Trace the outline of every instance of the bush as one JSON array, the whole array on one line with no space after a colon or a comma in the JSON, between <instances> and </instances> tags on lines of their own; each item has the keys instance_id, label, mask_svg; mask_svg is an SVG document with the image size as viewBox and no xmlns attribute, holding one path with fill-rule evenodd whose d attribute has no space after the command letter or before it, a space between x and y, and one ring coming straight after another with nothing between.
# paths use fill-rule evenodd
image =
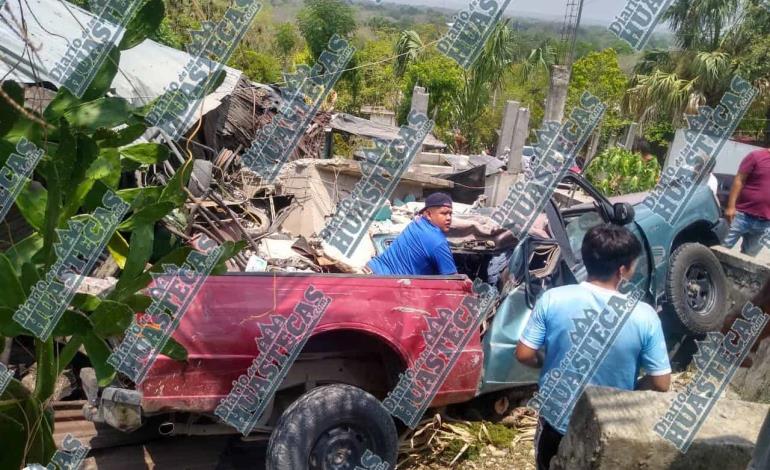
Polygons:
<instances>
[{"instance_id":1,"label":"bush","mask_svg":"<svg viewBox=\"0 0 770 470\"><path fill-rule=\"evenodd\" d=\"M652 157L644 157L640 154L616 147L607 149L591 161L585 172L587 179L607 196L611 196L651 190L657 182L660 172L660 167L656 159Z\"/></svg>"},{"instance_id":2,"label":"bush","mask_svg":"<svg viewBox=\"0 0 770 470\"><path fill-rule=\"evenodd\" d=\"M253 51L242 51L235 54L228 65L242 71L252 81L265 84L275 83L281 81L281 64L273 57L269 55Z\"/></svg>"}]
</instances>

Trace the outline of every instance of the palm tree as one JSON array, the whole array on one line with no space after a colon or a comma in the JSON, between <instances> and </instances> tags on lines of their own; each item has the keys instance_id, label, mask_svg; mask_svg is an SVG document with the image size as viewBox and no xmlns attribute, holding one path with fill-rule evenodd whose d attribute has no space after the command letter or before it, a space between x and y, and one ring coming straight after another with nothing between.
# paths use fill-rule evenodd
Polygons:
<instances>
[{"instance_id":1,"label":"palm tree","mask_svg":"<svg viewBox=\"0 0 770 470\"><path fill-rule=\"evenodd\" d=\"M424 47L421 39L418 33L412 30L402 31L395 47L396 60L394 67L395 76L399 78L403 76L409 63L414 62L418 57Z\"/></svg>"},{"instance_id":2,"label":"palm tree","mask_svg":"<svg viewBox=\"0 0 770 470\"><path fill-rule=\"evenodd\" d=\"M664 17L674 31L679 49L667 51L659 50L646 51L635 67L631 85L624 98L623 108L642 123L658 120L669 120L676 124L681 123L685 113L694 113L701 104L716 105L728 87L732 76L741 71L740 57L745 53L750 43L744 38L759 27L759 22L766 22L770 19L757 4L757 0L676 0ZM754 76L743 76L759 86L768 79L758 74Z\"/></svg>"},{"instance_id":3,"label":"palm tree","mask_svg":"<svg viewBox=\"0 0 770 470\"><path fill-rule=\"evenodd\" d=\"M546 40L538 47L530 50L526 58L522 63L521 78L525 81L530 81L534 75L539 72L550 73L551 67L556 64L558 56L557 48L553 46L550 40Z\"/></svg>"},{"instance_id":4,"label":"palm tree","mask_svg":"<svg viewBox=\"0 0 770 470\"><path fill-rule=\"evenodd\" d=\"M516 36L510 25L510 20L506 19L496 25L478 58L469 71L465 73L465 81L462 93L455 97L453 103L453 118L463 136L467 139L468 145L471 149L475 149L479 143L479 136L477 131L479 120L491 101L495 104L498 93L503 87L505 76L511 73L513 65L517 59Z\"/></svg>"}]
</instances>

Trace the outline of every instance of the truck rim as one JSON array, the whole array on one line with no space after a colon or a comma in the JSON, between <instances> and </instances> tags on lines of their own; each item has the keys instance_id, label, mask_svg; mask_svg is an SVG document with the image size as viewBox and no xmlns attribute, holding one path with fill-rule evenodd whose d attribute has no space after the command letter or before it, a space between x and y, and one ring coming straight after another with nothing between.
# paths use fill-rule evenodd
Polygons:
<instances>
[{"instance_id":1,"label":"truck rim","mask_svg":"<svg viewBox=\"0 0 770 470\"><path fill-rule=\"evenodd\" d=\"M714 285L709 272L703 265L697 263L690 266L685 275L686 280L685 287L685 294L688 305L693 312L700 315L708 314L713 307L715 301L714 297Z\"/></svg>"},{"instance_id":2,"label":"truck rim","mask_svg":"<svg viewBox=\"0 0 770 470\"><path fill-rule=\"evenodd\" d=\"M324 432L316 442L312 450L309 461L309 469L314 470L353 470L359 463L366 449L370 447L371 443L366 435L358 429L350 425L340 425Z\"/></svg>"}]
</instances>

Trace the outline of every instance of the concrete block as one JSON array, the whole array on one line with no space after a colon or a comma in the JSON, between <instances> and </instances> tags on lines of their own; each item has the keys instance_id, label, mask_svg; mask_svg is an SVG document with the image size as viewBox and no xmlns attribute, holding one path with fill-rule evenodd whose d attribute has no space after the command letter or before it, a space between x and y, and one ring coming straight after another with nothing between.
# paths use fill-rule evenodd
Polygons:
<instances>
[{"instance_id":1,"label":"concrete block","mask_svg":"<svg viewBox=\"0 0 770 470\"><path fill-rule=\"evenodd\" d=\"M711 249L721 264L729 283L729 300L728 311L739 308L757 294L761 288L770 277L770 267L767 261L759 257L753 257L740 253L737 248L730 249L720 246L715 246Z\"/></svg>"},{"instance_id":2,"label":"concrete block","mask_svg":"<svg viewBox=\"0 0 770 470\"><path fill-rule=\"evenodd\" d=\"M741 401L721 399L717 402L697 435L688 452L684 455L673 445L653 432L653 427L660 417L664 415L674 397L675 393L639 392L630 392L602 387L588 387L579 400L571 419L568 431L560 446L558 455L551 462L550 470L588 470L659 469L682 470L716 469L723 470L745 470L750 460L760 428L770 408L766 405Z\"/></svg>"},{"instance_id":3,"label":"concrete block","mask_svg":"<svg viewBox=\"0 0 770 470\"><path fill-rule=\"evenodd\" d=\"M562 122L565 108L570 77L570 69L561 65L553 65L551 69L551 76L548 94L544 112L544 121L553 121Z\"/></svg>"},{"instance_id":4,"label":"concrete block","mask_svg":"<svg viewBox=\"0 0 770 470\"><path fill-rule=\"evenodd\" d=\"M413 90L411 105L411 111L416 112L422 113L427 115L428 111L429 95L423 87L415 86Z\"/></svg>"},{"instance_id":5,"label":"concrete block","mask_svg":"<svg viewBox=\"0 0 770 470\"><path fill-rule=\"evenodd\" d=\"M529 108L521 107L518 111L518 116L512 140L510 153L507 165L508 172L517 174L522 172L522 158L523 148L526 142L529 132L530 112Z\"/></svg>"},{"instance_id":6,"label":"concrete block","mask_svg":"<svg viewBox=\"0 0 770 470\"><path fill-rule=\"evenodd\" d=\"M512 148L512 143L519 113L519 102L513 101L507 101L505 106L496 153L498 157L504 154L506 150L510 152Z\"/></svg>"},{"instance_id":7,"label":"concrete block","mask_svg":"<svg viewBox=\"0 0 770 470\"><path fill-rule=\"evenodd\" d=\"M415 158L414 163L420 164L424 164L439 165L444 163L443 154L434 152L420 152Z\"/></svg>"},{"instance_id":8,"label":"concrete block","mask_svg":"<svg viewBox=\"0 0 770 470\"><path fill-rule=\"evenodd\" d=\"M486 183L485 194L487 198L486 205L488 207L493 207L498 206L507 198L510 188L522 175L511 174L506 172L501 172L487 177Z\"/></svg>"}]
</instances>

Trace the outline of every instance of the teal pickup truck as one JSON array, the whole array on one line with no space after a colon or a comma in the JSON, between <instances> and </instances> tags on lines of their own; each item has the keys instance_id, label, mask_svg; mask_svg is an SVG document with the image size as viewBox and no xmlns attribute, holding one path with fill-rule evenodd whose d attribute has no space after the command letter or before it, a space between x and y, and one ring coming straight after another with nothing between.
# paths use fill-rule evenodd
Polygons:
<instances>
[{"instance_id":1,"label":"teal pickup truck","mask_svg":"<svg viewBox=\"0 0 770 470\"><path fill-rule=\"evenodd\" d=\"M494 315L483 339L484 357L484 377L479 393L485 393L535 381L537 372L520 365L514 358L515 345L525 326L534 303L540 292L552 287L576 282L584 279L585 271L579 254L584 234L598 223L609 222L624 225L638 237L644 248L633 281L643 285L647 294L644 300L659 309L672 351L680 345L683 334L697 334L719 330L727 309L728 292L726 277L719 262L708 246L719 245L726 234L728 227L714 193L705 185L696 186L679 222L671 226L642 203L646 193L631 194L607 199L579 174L571 173L565 177L565 183L579 187L591 201L560 208L557 198L552 199L545 211L547 238L531 234L515 246L507 266L509 278L504 299Z\"/></svg>"}]
</instances>

